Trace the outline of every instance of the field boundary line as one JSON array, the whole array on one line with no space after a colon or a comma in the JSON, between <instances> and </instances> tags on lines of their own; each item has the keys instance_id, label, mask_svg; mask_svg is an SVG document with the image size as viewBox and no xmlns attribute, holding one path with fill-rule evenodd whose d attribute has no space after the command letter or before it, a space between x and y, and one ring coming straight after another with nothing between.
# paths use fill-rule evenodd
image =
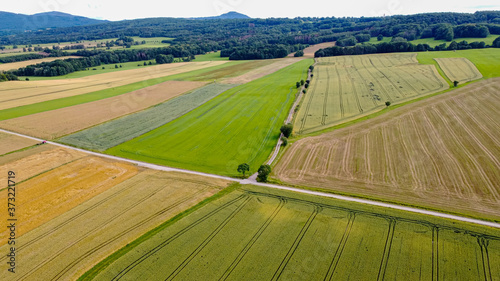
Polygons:
<instances>
[{"instance_id":1,"label":"field boundary line","mask_svg":"<svg viewBox=\"0 0 500 281\"><path fill-rule=\"evenodd\" d=\"M203 176L235 182L245 185L250 185L261 186L275 189L284 190L318 196L331 198L343 201L359 203L374 206L393 209L426 215L474 224L491 227L500 229L500 223L450 214L446 213L401 205L394 203L385 203L385 202L337 194L303 189L282 185L262 183L245 179L245 180L223 176L175 168L137 161L96 152L81 149L51 141L46 142L50 144L90 154L101 157L130 163L150 169L171 172L177 172ZM35 140L42 142L44 140L1 129L0 132L11 134Z\"/></svg>"}]
</instances>

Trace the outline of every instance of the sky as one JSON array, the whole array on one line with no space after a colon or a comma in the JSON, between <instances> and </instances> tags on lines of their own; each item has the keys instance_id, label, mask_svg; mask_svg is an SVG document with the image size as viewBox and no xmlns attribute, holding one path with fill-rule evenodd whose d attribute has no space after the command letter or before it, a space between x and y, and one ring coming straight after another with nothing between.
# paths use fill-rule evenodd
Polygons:
<instances>
[{"instance_id":1,"label":"sky","mask_svg":"<svg viewBox=\"0 0 500 281\"><path fill-rule=\"evenodd\" d=\"M12 1L2 0L0 7L1 11L25 14L32 14L51 11L57 11L92 18L103 19L115 21L119 20L155 17L201 17L218 15L230 11L236 11L255 18L284 17L344 17L379 16L401 14L412 14L430 12L465 12L472 13L479 10L500 10L500 0L494 0L405 0L359 0L349 1L321 0L273 0L175 0L141 0L137 1L117 0L24 0Z\"/></svg>"}]
</instances>

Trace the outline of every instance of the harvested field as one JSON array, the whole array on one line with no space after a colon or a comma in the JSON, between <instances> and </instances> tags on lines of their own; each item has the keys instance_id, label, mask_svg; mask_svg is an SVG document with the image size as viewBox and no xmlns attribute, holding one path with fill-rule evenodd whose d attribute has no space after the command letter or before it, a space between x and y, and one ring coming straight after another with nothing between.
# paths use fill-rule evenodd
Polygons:
<instances>
[{"instance_id":1,"label":"harvested field","mask_svg":"<svg viewBox=\"0 0 500 281\"><path fill-rule=\"evenodd\" d=\"M42 173L53 169L72 161L85 157L85 153L60 147L49 145L44 145L39 147L31 149L27 153L19 152L14 154L21 154L19 155L9 155L10 160L6 163L0 163L0 183L2 183L0 189L7 187L7 181L8 171L12 171L16 173L16 182L18 183L31 178ZM4 158L0 157L0 161Z\"/></svg>"},{"instance_id":2,"label":"harvested field","mask_svg":"<svg viewBox=\"0 0 500 281\"><path fill-rule=\"evenodd\" d=\"M64 165L21 183L16 186L16 197L17 237L23 236L22 235L63 214L77 206L114 186L137 174L137 168L131 165L89 156ZM7 207L7 194L8 190L6 189L0 191L1 203ZM7 240L7 230L5 227L0 234L0 245L4 245ZM0 212L0 220L7 221L7 212ZM43 252L36 253L43 256Z\"/></svg>"},{"instance_id":3,"label":"harvested field","mask_svg":"<svg viewBox=\"0 0 500 281\"><path fill-rule=\"evenodd\" d=\"M0 155L3 155L10 152L25 148L26 147L34 145L38 142L37 141L31 140L26 138L20 137L6 133L4 133L0 132Z\"/></svg>"},{"instance_id":4,"label":"harvested field","mask_svg":"<svg viewBox=\"0 0 500 281\"><path fill-rule=\"evenodd\" d=\"M425 216L394 212L389 215L378 209L368 210L356 204L346 205L334 200L245 186L245 190L238 190L198 210L169 226L161 227L131 247L127 247L89 272L82 280L340 280L447 280L451 275L451 280L490 280L490 274L495 273L497 265L489 266L488 260L500 256L500 233L497 229L489 232L487 228L480 228L475 231L462 224L453 224L443 220L431 220Z\"/></svg>"},{"instance_id":5,"label":"harvested field","mask_svg":"<svg viewBox=\"0 0 500 281\"><path fill-rule=\"evenodd\" d=\"M143 81L150 79L168 76L224 64L225 60L215 62L202 62L176 63L151 66L142 68L108 73L79 78L71 79L36 81L14 81L4 82L0 84L0 110L25 105L88 93L106 89L110 89L121 86ZM145 83L145 87L150 86Z\"/></svg>"},{"instance_id":6,"label":"harvested field","mask_svg":"<svg viewBox=\"0 0 500 281\"><path fill-rule=\"evenodd\" d=\"M403 107L391 111L383 115L358 124L315 137L305 138L293 143L274 169L275 177L284 182L304 186L316 187L388 200L496 219L500 219L500 121L500 78L494 78L469 85L459 89Z\"/></svg>"},{"instance_id":7,"label":"harvested field","mask_svg":"<svg viewBox=\"0 0 500 281\"><path fill-rule=\"evenodd\" d=\"M236 86L229 84L211 84L194 91L188 94L183 95L151 108L107 122L62 138L58 141L60 142L89 149L103 151L139 136L164 125L169 122L193 110L226 91Z\"/></svg>"},{"instance_id":8,"label":"harvested field","mask_svg":"<svg viewBox=\"0 0 500 281\"><path fill-rule=\"evenodd\" d=\"M221 83L232 84L244 84L263 77L273 73L281 69L297 62L302 58L286 58L284 59L280 59L268 60L274 62L255 69L253 69L239 76L226 79L222 80Z\"/></svg>"},{"instance_id":9,"label":"harvested field","mask_svg":"<svg viewBox=\"0 0 500 281\"><path fill-rule=\"evenodd\" d=\"M51 62L57 60L62 60L72 58L81 58L77 56L68 56L66 57L51 57L40 59L39 59L17 62L0 64L0 71L16 70L20 68L25 67L29 65L33 65L38 64L44 62Z\"/></svg>"},{"instance_id":10,"label":"harvested field","mask_svg":"<svg viewBox=\"0 0 500 281\"><path fill-rule=\"evenodd\" d=\"M46 139L54 139L125 115L145 109L199 87L203 86L206 83L200 82L176 81L168 81L163 83L114 97L60 109L35 114L2 121L0 123L0 127L9 130Z\"/></svg>"},{"instance_id":11,"label":"harvested field","mask_svg":"<svg viewBox=\"0 0 500 281\"><path fill-rule=\"evenodd\" d=\"M295 121L295 131L299 134L305 134L324 129L385 108L385 103L388 101L394 104L410 100L422 96L438 92L449 88L448 84L439 74L433 65L419 65L416 59L416 54L397 53L395 54L348 56L319 58L314 73L308 93L304 98Z\"/></svg>"},{"instance_id":12,"label":"harvested field","mask_svg":"<svg viewBox=\"0 0 500 281\"><path fill-rule=\"evenodd\" d=\"M312 45L304 49L304 57L314 58L314 56L315 52L321 49L335 46L336 42L325 42L327 43L322 43L314 45Z\"/></svg>"},{"instance_id":13,"label":"harvested field","mask_svg":"<svg viewBox=\"0 0 500 281\"><path fill-rule=\"evenodd\" d=\"M11 280L75 280L100 261L116 251L162 223L228 186L229 182L222 180L212 179L190 175L146 170L122 182L115 180L116 185L71 209L20 237L16 241L18 245L17 249L19 266L15 275L8 275L6 260L5 256L0 257L0 280ZM87 190L92 188L92 184L87 181L88 185L80 187ZM0 252L5 252L7 245L0 247Z\"/></svg>"},{"instance_id":14,"label":"harvested field","mask_svg":"<svg viewBox=\"0 0 500 281\"><path fill-rule=\"evenodd\" d=\"M435 58L435 59L448 78L452 81L457 81L461 83L468 82L479 79L483 77L477 68L472 62L465 58Z\"/></svg>"}]
</instances>

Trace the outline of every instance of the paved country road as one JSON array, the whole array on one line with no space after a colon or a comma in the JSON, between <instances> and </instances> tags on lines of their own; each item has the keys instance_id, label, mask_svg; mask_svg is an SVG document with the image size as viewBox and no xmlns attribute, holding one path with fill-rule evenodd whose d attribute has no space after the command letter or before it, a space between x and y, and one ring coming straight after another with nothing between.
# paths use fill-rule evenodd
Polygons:
<instances>
[{"instance_id":1,"label":"paved country road","mask_svg":"<svg viewBox=\"0 0 500 281\"><path fill-rule=\"evenodd\" d=\"M170 171L192 174L238 182L245 185L251 184L252 185L262 186L276 189L285 190L301 193L319 196L332 198L344 201L353 202L375 206L400 210L443 218L464 222L487 226L500 229L500 223L491 222L487 221L432 211L411 207L388 203L352 197L321 192L305 190L291 187L256 182L254 179L246 179L244 180L193 171L168 167L164 166L137 161L109 155L85 150L69 146L54 142L48 141L46 143L65 148L83 152L89 154L101 157L129 163L155 170ZM42 142L44 140L0 129L1 132L18 136Z\"/></svg>"}]
</instances>

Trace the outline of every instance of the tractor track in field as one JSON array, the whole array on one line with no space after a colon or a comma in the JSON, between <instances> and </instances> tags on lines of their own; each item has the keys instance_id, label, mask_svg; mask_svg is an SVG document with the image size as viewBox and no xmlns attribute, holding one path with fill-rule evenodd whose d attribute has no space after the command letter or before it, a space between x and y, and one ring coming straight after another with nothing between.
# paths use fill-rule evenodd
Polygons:
<instances>
[{"instance_id":1,"label":"tractor track in field","mask_svg":"<svg viewBox=\"0 0 500 281\"><path fill-rule=\"evenodd\" d=\"M231 264L226 270L223 275L218 280L226 280L238 265L244 257L260 237L262 234L272 222L279 213L286 203L287 201L280 197L278 205L271 215L258 230Z\"/></svg>"},{"instance_id":2,"label":"tractor track in field","mask_svg":"<svg viewBox=\"0 0 500 281\"><path fill-rule=\"evenodd\" d=\"M279 280L282 274L286 268L288 264L288 263L294 254L311 225L315 219L318 213L321 212L321 207L317 205L315 205L313 211L299 233L294 242L288 251L277 270L275 272L271 280Z\"/></svg>"},{"instance_id":3,"label":"tractor track in field","mask_svg":"<svg viewBox=\"0 0 500 281\"><path fill-rule=\"evenodd\" d=\"M349 218L347 224L340 242L333 257L326 275L324 279L326 281L332 280L334 274L346 245L351 231L353 226L356 214L351 212L349 212Z\"/></svg>"},{"instance_id":4,"label":"tractor track in field","mask_svg":"<svg viewBox=\"0 0 500 281\"><path fill-rule=\"evenodd\" d=\"M89 256L94 255L95 251L99 250L108 245L132 231L138 228L156 218L160 216L195 197L197 195L205 191L205 189L199 191L192 195L186 196L166 207L156 212L148 217L124 230L124 231L117 235L108 239L92 249L89 250L82 255L78 258L74 260L60 271L57 274L52 280L58 280L73 267Z\"/></svg>"},{"instance_id":5,"label":"tractor track in field","mask_svg":"<svg viewBox=\"0 0 500 281\"><path fill-rule=\"evenodd\" d=\"M127 274L131 270L148 258L168 245L173 241L197 225L203 222L214 215L237 202L241 200L244 200L243 204L250 199L246 194L243 194L229 201L215 209L184 228L161 243L138 258L123 269L116 275L111 280L119 280Z\"/></svg>"},{"instance_id":6,"label":"tractor track in field","mask_svg":"<svg viewBox=\"0 0 500 281\"><path fill-rule=\"evenodd\" d=\"M394 236L395 229L397 221L393 218L389 219L389 226L384 248L382 260L379 268L377 281L382 281L385 279L385 275L388 264L388 260L389 260L392 243Z\"/></svg>"},{"instance_id":7,"label":"tractor track in field","mask_svg":"<svg viewBox=\"0 0 500 281\"><path fill-rule=\"evenodd\" d=\"M250 201L251 197L247 197L234 211L219 224L215 230L213 230L207 238L203 240L203 242L186 258L182 262L165 280L165 281L169 280L173 280L194 258L209 244L226 225L244 208L249 201Z\"/></svg>"},{"instance_id":8,"label":"tractor track in field","mask_svg":"<svg viewBox=\"0 0 500 281\"><path fill-rule=\"evenodd\" d=\"M488 221L440 212L405 206L392 203L388 203L372 200L341 195L317 191L312 191L281 185L262 183L246 179L244 180L217 175L163 166L128 159L90 151L69 146L54 142L49 141L46 143L61 147L62 147L113 160L126 162L150 169L171 172L178 172L188 174L204 176L212 178L221 179L239 183L245 185L249 184L259 186L282 190L286 190L306 194L346 201L393 209L400 210L437 217L491 227L500 229L500 223ZM0 132L2 132L27 138L42 142L43 140L17 133L0 129Z\"/></svg>"}]
</instances>

